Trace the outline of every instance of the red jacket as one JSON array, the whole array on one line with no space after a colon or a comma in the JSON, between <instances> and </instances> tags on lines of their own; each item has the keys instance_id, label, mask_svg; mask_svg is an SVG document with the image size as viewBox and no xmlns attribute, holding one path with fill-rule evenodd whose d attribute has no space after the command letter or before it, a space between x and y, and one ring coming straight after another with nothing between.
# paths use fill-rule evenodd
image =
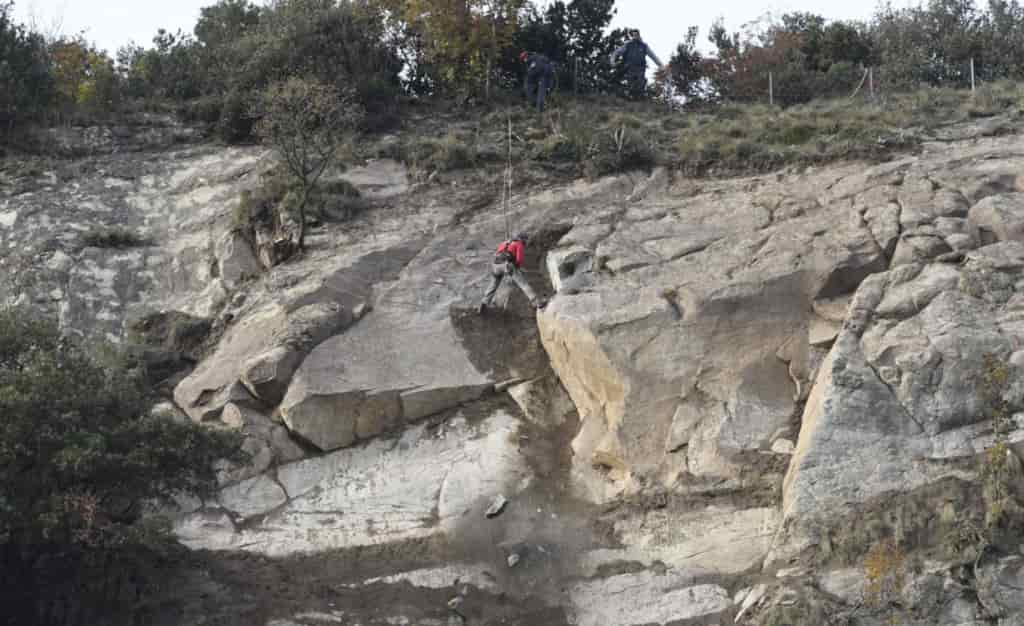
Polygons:
<instances>
[{"instance_id":1,"label":"red jacket","mask_svg":"<svg viewBox=\"0 0 1024 626\"><path fill-rule=\"evenodd\" d=\"M514 263L517 268L521 267L523 263L525 246L521 241L515 240L510 242L504 242L498 246L496 255L499 255L507 250L509 252L514 256Z\"/></svg>"}]
</instances>

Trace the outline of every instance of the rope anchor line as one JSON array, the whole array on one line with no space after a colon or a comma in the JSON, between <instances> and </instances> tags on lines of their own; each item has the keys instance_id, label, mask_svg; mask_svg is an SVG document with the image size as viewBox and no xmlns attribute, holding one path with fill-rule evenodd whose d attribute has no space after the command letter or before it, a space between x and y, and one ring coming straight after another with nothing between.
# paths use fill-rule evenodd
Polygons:
<instances>
[{"instance_id":1,"label":"rope anchor line","mask_svg":"<svg viewBox=\"0 0 1024 626\"><path fill-rule=\"evenodd\" d=\"M502 203L505 216L505 240L509 241L512 237L511 219L513 176L512 149L512 141L513 135L511 114L508 114L507 122L508 124L508 134L507 138L508 146L507 164L504 175L504 180L502 192Z\"/></svg>"}]
</instances>

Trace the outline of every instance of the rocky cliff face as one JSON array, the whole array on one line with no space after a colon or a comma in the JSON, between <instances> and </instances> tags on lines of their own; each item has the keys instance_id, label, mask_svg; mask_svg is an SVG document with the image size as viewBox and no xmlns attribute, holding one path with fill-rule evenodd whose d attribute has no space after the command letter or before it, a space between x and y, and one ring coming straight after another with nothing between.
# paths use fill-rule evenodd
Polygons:
<instances>
[{"instance_id":1,"label":"rocky cliff face","mask_svg":"<svg viewBox=\"0 0 1024 626\"><path fill-rule=\"evenodd\" d=\"M570 624L824 623L1017 624L1020 566L1013 539L978 552L991 502L992 449L1004 476L1017 480L1024 437L1024 326L1024 141L1016 136L975 139L963 128L958 139L927 145L921 154L879 165L852 164L726 181L688 181L667 172L518 188L512 222L535 235L526 273L534 287L553 296L548 309L536 315L517 292L500 311L477 316L493 246L504 237L505 219L471 176L415 185L399 163L375 161L343 174L369 197L371 208L351 222L317 227L304 257L265 273L230 221L240 190L256 185L270 158L263 151L191 145L108 155L10 181L0 205L0 279L6 300L57 314L67 332L146 342L169 369L161 384L174 392L170 416L243 431L251 465L222 468L222 490L214 502L178 502L170 512L184 544L251 561L247 575L220 572L215 598L234 598L230 612L211 601L190 606L190 617L273 624L498 622ZM128 227L144 245L114 249L93 246L87 233L104 226ZM253 598L255 585L287 586L315 575L316 589Z\"/></svg>"}]
</instances>

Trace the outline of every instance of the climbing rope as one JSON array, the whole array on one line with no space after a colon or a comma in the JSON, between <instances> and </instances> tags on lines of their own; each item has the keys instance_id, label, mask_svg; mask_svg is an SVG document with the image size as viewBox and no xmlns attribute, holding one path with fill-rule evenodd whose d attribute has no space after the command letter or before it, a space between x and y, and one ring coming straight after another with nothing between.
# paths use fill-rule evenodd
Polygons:
<instances>
[{"instance_id":1,"label":"climbing rope","mask_svg":"<svg viewBox=\"0 0 1024 626\"><path fill-rule=\"evenodd\" d=\"M503 208L505 216L505 241L510 241L512 237L511 220L512 197L513 177L512 150L512 124L511 113L508 116L508 144L507 165L505 170L502 197Z\"/></svg>"}]
</instances>

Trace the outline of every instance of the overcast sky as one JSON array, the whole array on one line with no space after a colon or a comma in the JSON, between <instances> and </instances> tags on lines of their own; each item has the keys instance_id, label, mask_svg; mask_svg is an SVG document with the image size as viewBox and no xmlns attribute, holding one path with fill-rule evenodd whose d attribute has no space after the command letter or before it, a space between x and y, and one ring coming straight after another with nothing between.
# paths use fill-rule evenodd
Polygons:
<instances>
[{"instance_id":1,"label":"overcast sky","mask_svg":"<svg viewBox=\"0 0 1024 626\"><path fill-rule=\"evenodd\" d=\"M197 19L200 7L212 4L216 0L16 0L15 13L23 21L33 21L43 32L71 34L84 31L87 37L112 53L119 47L130 41L148 45L158 28L191 31ZM708 27L715 18L723 16L732 30L768 12L779 13L794 10L813 11L832 19L868 19L876 6L875 0L727 0L705 1L683 0L617 0L618 14L614 26L634 26L640 29L648 42L665 62L690 25L701 27L700 42L705 42ZM897 0L894 4L906 4L909 0Z\"/></svg>"}]
</instances>

